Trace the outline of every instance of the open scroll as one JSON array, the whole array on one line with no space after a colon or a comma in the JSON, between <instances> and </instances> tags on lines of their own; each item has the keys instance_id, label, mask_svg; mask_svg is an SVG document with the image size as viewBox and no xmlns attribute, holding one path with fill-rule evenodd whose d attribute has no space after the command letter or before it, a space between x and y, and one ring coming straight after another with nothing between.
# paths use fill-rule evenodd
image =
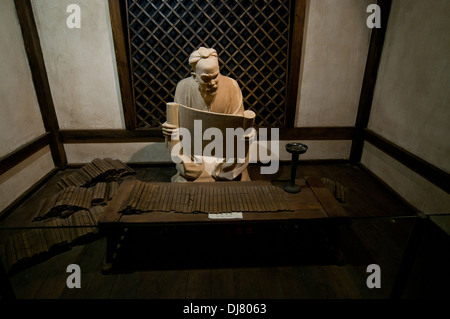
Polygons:
<instances>
[{"instance_id":1,"label":"open scroll","mask_svg":"<svg viewBox=\"0 0 450 319\"><path fill-rule=\"evenodd\" d=\"M255 113L249 110L245 111L243 116L209 112L195 109L176 103L167 103L167 123L179 127L180 138L168 142L172 143L170 150L177 142L181 141L181 148L183 154L206 156L229 159L238 157L241 158L247 156L249 149L249 136L251 136L255 118Z\"/></svg>"}]
</instances>

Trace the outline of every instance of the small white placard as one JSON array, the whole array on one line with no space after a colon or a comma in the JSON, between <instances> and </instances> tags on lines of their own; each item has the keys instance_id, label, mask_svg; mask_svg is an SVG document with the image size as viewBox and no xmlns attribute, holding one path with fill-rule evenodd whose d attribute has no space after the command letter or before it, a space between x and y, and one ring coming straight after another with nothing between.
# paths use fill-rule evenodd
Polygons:
<instances>
[{"instance_id":1,"label":"small white placard","mask_svg":"<svg viewBox=\"0 0 450 319\"><path fill-rule=\"evenodd\" d=\"M213 219L236 219L243 218L242 212L233 212L229 213L212 213L208 214L208 218Z\"/></svg>"}]
</instances>

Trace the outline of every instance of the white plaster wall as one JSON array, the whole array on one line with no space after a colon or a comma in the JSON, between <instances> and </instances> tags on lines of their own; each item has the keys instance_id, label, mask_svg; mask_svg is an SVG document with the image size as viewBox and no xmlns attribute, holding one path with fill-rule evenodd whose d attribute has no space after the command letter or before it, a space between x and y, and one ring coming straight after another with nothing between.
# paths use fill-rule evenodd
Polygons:
<instances>
[{"instance_id":1,"label":"white plaster wall","mask_svg":"<svg viewBox=\"0 0 450 319\"><path fill-rule=\"evenodd\" d=\"M119 88L117 80L116 66L107 0L33 0L32 5L38 30L50 85L60 128L67 129L125 128ZM79 4L81 11L81 28L68 29L66 21L70 14L66 12L69 4Z\"/></svg>"},{"instance_id":2,"label":"white plaster wall","mask_svg":"<svg viewBox=\"0 0 450 319\"><path fill-rule=\"evenodd\" d=\"M323 140L308 140L304 141L280 141L280 160L291 160L292 155L285 150L286 143L295 142L299 142L304 144L308 146L308 151L300 156L300 160L318 160L335 159L339 160L344 159L348 159L350 154L351 147L352 141L340 140L327 141Z\"/></svg>"},{"instance_id":3,"label":"white plaster wall","mask_svg":"<svg viewBox=\"0 0 450 319\"><path fill-rule=\"evenodd\" d=\"M278 161L291 161L292 157L292 154L288 153L285 148L288 143L295 142L299 142L307 145L308 149L304 154L300 155L299 160L318 160L335 159L340 160L349 158L351 147L351 141L342 141L336 140L332 141L312 140L307 140L303 141L297 140L293 141L282 140L284 141L278 141ZM266 143L259 143L254 145L251 151L251 160L255 162L259 161L266 162L269 158L273 159L276 157L269 157L273 156L270 150L274 148L276 144L269 144L267 148Z\"/></svg>"},{"instance_id":4,"label":"white plaster wall","mask_svg":"<svg viewBox=\"0 0 450 319\"><path fill-rule=\"evenodd\" d=\"M0 211L4 210L4 209L41 179L54 168L54 165L49 147L47 146L20 163L0 176Z\"/></svg>"},{"instance_id":5,"label":"white plaster wall","mask_svg":"<svg viewBox=\"0 0 450 319\"><path fill-rule=\"evenodd\" d=\"M37 137L45 133L45 129L43 123L32 80L31 73L23 43L21 31L13 0L2 0L0 3L0 71L0 116L0 157L4 156Z\"/></svg>"},{"instance_id":6,"label":"white plaster wall","mask_svg":"<svg viewBox=\"0 0 450 319\"><path fill-rule=\"evenodd\" d=\"M369 143L365 143L362 156L361 163L367 167L372 172L386 183L405 200L420 211L426 214L448 214L450 205L450 196L444 191L397 161L393 159Z\"/></svg>"},{"instance_id":7,"label":"white plaster wall","mask_svg":"<svg viewBox=\"0 0 450 319\"><path fill-rule=\"evenodd\" d=\"M411 1L406 0L395 0L392 5L382 58L380 64L368 128L431 163L446 171L450 171L450 53L450 1L446 0Z\"/></svg>"},{"instance_id":8,"label":"white plaster wall","mask_svg":"<svg viewBox=\"0 0 450 319\"><path fill-rule=\"evenodd\" d=\"M366 11L368 5L375 1L369 0L309 0L307 6L303 50L303 58L300 77L299 92L297 106L296 127L315 126L354 126L370 39L371 30L366 26L366 20L369 15Z\"/></svg>"},{"instance_id":9,"label":"white plaster wall","mask_svg":"<svg viewBox=\"0 0 450 319\"><path fill-rule=\"evenodd\" d=\"M64 145L67 157L69 163L87 163L96 158L105 158L109 157L121 160L127 163L137 163L172 162L164 142L163 143L147 142L149 143L114 143L108 144L104 143L82 144L66 144Z\"/></svg>"}]
</instances>

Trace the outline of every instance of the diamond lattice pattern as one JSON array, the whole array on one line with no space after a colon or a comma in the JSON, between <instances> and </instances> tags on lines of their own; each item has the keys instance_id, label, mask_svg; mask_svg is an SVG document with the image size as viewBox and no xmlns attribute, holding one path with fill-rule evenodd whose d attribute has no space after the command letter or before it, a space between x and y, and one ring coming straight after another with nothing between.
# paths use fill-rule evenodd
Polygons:
<instances>
[{"instance_id":1,"label":"diamond lattice pattern","mask_svg":"<svg viewBox=\"0 0 450 319\"><path fill-rule=\"evenodd\" d=\"M200 1L188 0L128 0L129 30L130 34L132 73L138 127L158 127L165 121L165 107L167 102L173 101L176 84L183 78L190 76L191 71L188 62L189 54L200 46L213 47L218 51L222 74L237 79L244 97L244 108L253 110L257 115L256 126L284 127L285 119L286 91L289 44L289 1L278 0L241 1L221 0Z\"/></svg>"}]
</instances>

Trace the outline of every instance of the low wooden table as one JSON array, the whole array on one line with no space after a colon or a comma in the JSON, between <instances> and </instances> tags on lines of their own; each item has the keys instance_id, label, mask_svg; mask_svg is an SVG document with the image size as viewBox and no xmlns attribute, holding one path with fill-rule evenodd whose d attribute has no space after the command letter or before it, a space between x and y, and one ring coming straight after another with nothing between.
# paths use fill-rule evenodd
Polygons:
<instances>
[{"instance_id":1,"label":"low wooden table","mask_svg":"<svg viewBox=\"0 0 450 319\"><path fill-rule=\"evenodd\" d=\"M98 222L99 232L107 237L107 250L104 271L110 270L124 229L134 227L154 227L205 225L214 225L256 223L271 223L302 222L331 219L347 220L348 215L331 193L318 177L307 177L303 179L299 179L295 182L301 186L301 193L293 194L283 192L282 195L289 204L291 211L275 212L244 212L240 219L212 219L205 213L150 212L135 214L123 214L118 211L137 180L133 179L124 180L115 196L106 208ZM202 183L179 183L180 187L196 187L200 185L212 188L219 188L225 185L230 186L237 185L241 187L246 185L253 186L262 186L273 185L277 186L277 182L261 181L253 181L249 182L224 182ZM281 181L278 186L283 187ZM160 185L166 183L154 183Z\"/></svg>"}]
</instances>

